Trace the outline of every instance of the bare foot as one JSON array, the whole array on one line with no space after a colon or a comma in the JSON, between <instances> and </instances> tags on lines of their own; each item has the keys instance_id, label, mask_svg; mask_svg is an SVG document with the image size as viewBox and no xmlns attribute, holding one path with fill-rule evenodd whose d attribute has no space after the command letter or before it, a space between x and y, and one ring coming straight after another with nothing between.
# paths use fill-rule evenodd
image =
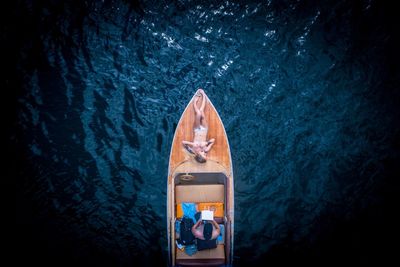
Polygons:
<instances>
[{"instance_id":1,"label":"bare foot","mask_svg":"<svg viewBox=\"0 0 400 267\"><path fill-rule=\"evenodd\" d=\"M204 97L204 92L201 88L196 95L196 99L195 100L197 106L197 102Z\"/></svg>"},{"instance_id":2,"label":"bare foot","mask_svg":"<svg viewBox=\"0 0 400 267\"><path fill-rule=\"evenodd\" d=\"M202 95L201 94L197 94L194 101L197 107L198 105L197 106L198 102L202 97Z\"/></svg>"}]
</instances>

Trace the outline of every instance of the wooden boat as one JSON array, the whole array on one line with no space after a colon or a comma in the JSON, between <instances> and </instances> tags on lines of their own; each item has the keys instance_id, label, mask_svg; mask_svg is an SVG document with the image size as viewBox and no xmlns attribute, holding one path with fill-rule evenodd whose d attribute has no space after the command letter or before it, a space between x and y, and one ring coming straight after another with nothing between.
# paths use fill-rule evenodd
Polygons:
<instances>
[{"instance_id":1,"label":"wooden boat","mask_svg":"<svg viewBox=\"0 0 400 267\"><path fill-rule=\"evenodd\" d=\"M183 140L193 141L193 125L195 116L193 106L193 102L198 92L198 90L187 106L182 115L175 131L170 154L168 173L167 210L169 264L172 266L232 266L234 238L234 189L232 163L229 144L223 124L215 108L206 95L207 103L204 111L209 128L207 139L215 138L215 144L209 152L205 163L198 163L182 145ZM224 244L218 244L217 248L213 249L197 251L194 255L190 256L177 247L175 223L177 219L177 205L184 202L193 202L197 203L212 202L223 202L223 217L214 217L218 223L224 225Z\"/></svg>"}]
</instances>

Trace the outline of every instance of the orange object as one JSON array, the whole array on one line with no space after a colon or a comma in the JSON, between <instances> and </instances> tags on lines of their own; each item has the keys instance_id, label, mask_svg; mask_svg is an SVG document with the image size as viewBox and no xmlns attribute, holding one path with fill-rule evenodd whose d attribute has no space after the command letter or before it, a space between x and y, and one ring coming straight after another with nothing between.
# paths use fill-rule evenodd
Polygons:
<instances>
[{"instance_id":1,"label":"orange object","mask_svg":"<svg viewBox=\"0 0 400 267\"><path fill-rule=\"evenodd\" d=\"M205 202L203 203L197 203L196 207L197 211L207 210L211 210L214 211L214 217L224 217L224 204L221 202ZM182 203L180 203L176 205L176 218L182 218L184 214L183 215Z\"/></svg>"},{"instance_id":2,"label":"orange object","mask_svg":"<svg viewBox=\"0 0 400 267\"><path fill-rule=\"evenodd\" d=\"M210 210L214 211L214 217L224 217L224 204L220 202L206 202L204 203L198 203L197 207L198 211L206 210Z\"/></svg>"},{"instance_id":3,"label":"orange object","mask_svg":"<svg viewBox=\"0 0 400 267\"><path fill-rule=\"evenodd\" d=\"M183 214L182 203L180 203L176 205L176 218L182 218L183 216Z\"/></svg>"}]
</instances>

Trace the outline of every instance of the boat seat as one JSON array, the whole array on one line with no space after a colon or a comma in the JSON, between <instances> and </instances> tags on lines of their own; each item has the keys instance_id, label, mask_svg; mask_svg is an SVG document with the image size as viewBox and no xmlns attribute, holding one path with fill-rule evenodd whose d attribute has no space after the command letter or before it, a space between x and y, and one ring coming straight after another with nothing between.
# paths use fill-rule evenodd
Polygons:
<instances>
[{"instance_id":1,"label":"boat seat","mask_svg":"<svg viewBox=\"0 0 400 267\"><path fill-rule=\"evenodd\" d=\"M205 202L221 202L225 203L224 184L207 184L205 185L177 185L175 188L175 198L176 204L187 202L192 202L196 203Z\"/></svg>"},{"instance_id":2,"label":"boat seat","mask_svg":"<svg viewBox=\"0 0 400 267\"><path fill-rule=\"evenodd\" d=\"M176 248L176 265L183 266L219 266L225 264L225 252L224 245L220 244L215 249L211 249L198 251L192 256L187 255L185 252L180 250L181 249Z\"/></svg>"},{"instance_id":3,"label":"boat seat","mask_svg":"<svg viewBox=\"0 0 400 267\"><path fill-rule=\"evenodd\" d=\"M204 185L177 185L175 188L175 198L176 204L187 202L192 203L197 203L216 202L225 203L224 199L225 197L224 188L224 184L208 184ZM214 217L215 221L220 224L225 222L223 217Z\"/></svg>"}]
</instances>

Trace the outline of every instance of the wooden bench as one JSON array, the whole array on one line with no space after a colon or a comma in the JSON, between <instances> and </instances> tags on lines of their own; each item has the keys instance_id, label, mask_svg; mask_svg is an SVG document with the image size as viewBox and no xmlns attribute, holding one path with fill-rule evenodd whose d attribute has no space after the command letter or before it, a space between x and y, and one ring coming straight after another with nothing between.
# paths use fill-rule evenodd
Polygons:
<instances>
[{"instance_id":1,"label":"wooden bench","mask_svg":"<svg viewBox=\"0 0 400 267\"><path fill-rule=\"evenodd\" d=\"M177 185L175 188L175 208L177 204L188 202L193 203L220 202L225 204L225 193L223 184L208 184L206 185ZM224 217L214 217L215 221L220 224L224 223Z\"/></svg>"}]
</instances>

